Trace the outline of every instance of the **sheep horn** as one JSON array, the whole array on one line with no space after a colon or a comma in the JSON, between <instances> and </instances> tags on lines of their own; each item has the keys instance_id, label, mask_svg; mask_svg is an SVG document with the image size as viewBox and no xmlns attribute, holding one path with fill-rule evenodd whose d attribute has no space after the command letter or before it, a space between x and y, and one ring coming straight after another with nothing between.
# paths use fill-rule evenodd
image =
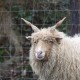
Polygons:
<instances>
[{"instance_id":1,"label":"sheep horn","mask_svg":"<svg viewBox=\"0 0 80 80\"><path fill-rule=\"evenodd\" d=\"M60 26L66 18L65 16L64 18L59 21L53 26L52 27L56 28Z\"/></svg>"},{"instance_id":2,"label":"sheep horn","mask_svg":"<svg viewBox=\"0 0 80 80\"><path fill-rule=\"evenodd\" d=\"M37 27L28 21L22 18L21 18L27 25L31 26L34 31L34 32L38 32L39 30Z\"/></svg>"}]
</instances>

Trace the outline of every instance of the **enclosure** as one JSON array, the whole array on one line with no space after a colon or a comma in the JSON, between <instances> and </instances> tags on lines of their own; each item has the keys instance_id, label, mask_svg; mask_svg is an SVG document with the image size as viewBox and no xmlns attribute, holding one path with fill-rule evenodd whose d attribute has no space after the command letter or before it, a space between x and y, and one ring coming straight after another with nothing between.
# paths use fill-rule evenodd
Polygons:
<instances>
[{"instance_id":1,"label":"enclosure","mask_svg":"<svg viewBox=\"0 0 80 80\"><path fill-rule=\"evenodd\" d=\"M80 32L80 25L79 27L80 21L80 1L78 0L0 0L0 80L37 80L37 76L33 73L31 68L29 64L29 58L28 60L30 45L31 47L30 40L28 40L24 37L31 35L32 31L33 32L31 28L22 21L21 18L24 18L40 28L48 27L53 25L58 21L64 17L66 17L66 19L62 25L62 26L58 28L59 30L64 32L69 35L72 36L75 34Z\"/></svg>"}]
</instances>

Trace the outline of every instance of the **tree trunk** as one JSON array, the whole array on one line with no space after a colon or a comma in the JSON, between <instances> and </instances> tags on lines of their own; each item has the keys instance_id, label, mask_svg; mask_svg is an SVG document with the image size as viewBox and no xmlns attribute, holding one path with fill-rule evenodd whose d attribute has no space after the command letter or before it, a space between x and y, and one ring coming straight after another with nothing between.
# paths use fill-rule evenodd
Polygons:
<instances>
[{"instance_id":1,"label":"tree trunk","mask_svg":"<svg viewBox=\"0 0 80 80\"><path fill-rule=\"evenodd\" d=\"M78 0L79 12L79 24L78 31L80 34L80 0Z\"/></svg>"},{"instance_id":2,"label":"tree trunk","mask_svg":"<svg viewBox=\"0 0 80 80\"><path fill-rule=\"evenodd\" d=\"M70 2L69 3L70 15L70 24L71 30L69 31L71 31L70 35L72 36L77 33L78 33L79 21L79 14L78 10L79 10L78 0L69 0Z\"/></svg>"}]
</instances>

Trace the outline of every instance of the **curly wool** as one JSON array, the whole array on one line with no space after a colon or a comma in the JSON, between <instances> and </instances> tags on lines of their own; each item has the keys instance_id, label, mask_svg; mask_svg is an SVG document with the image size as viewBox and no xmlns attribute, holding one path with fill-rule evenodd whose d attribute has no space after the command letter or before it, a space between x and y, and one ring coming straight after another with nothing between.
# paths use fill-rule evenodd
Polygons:
<instances>
[{"instance_id":1,"label":"curly wool","mask_svg":"<svg viewBox=\"0 0 80 80\"><path fill-rule=\"evenodd\" d=\"M32 70L36 73L34 74L38 75L40 80L80 80L80 37L78 36L73 37L65 36L66 35L62 32L58 32L60 31L56 30L55 35L58 35L62 37L62 41L61 39L60 44L56 44L52 46L50 51L48 52L50 53L49 56L48 61L39 61L35 59L34 52L35 48L34 45L31 46L29 58L30 60L30 64L32 68ZM42 31L37 33L32 34L34 35L33 37L34 39L38 38L40 39L41 37L42 39L42 36L40 37L39 34L43 34L44 37L44 34L45 33L46 33L45 36L47 33L47 35L49 34L50 37L51 35L49 33L43 31L46 31L46 29L43 30L42 28ZM39 35L35 38L34 38L35 34L37 34Z\"/></svg>"}]
</instances>

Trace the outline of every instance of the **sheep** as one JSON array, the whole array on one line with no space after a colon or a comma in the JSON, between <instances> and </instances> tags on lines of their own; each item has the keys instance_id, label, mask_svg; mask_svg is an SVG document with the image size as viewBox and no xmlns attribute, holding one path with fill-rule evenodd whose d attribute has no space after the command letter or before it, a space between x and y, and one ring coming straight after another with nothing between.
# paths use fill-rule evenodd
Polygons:
<instances>
[{"instance_id":1,"label":"sheep","mask_svg":"<svg viewBox=\"0 0 80 80\"><path fill-rule=\"evenodd\" d=\"M30 34L32 35L26 38L31 38L31 43L32 45L30 49L29 59L31 67L32 67L33 72L35 72L35 74L39 76L38 80L80 80L80 36L78 35L73 36L75 37L71 37L67 35L63 32L62 32L57 29L56 28L62 24L62 23L65 19L65 16L64 18L55 24L54 26L46 28L40 29L31 23L26 20L22 18L34 31L34 33Z\"/></svg>"}]
</instances>

